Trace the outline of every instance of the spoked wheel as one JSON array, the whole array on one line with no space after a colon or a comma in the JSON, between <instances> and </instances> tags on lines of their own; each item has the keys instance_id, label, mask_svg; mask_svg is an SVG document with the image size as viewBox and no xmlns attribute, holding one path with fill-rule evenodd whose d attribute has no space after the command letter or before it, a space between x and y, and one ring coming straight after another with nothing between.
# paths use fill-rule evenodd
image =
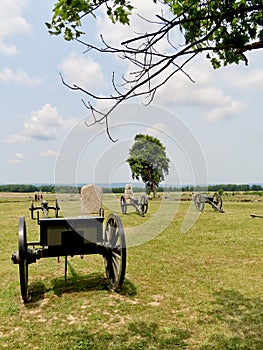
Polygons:
<instances>
[{"instance_id":1,"label":"spoked wheel","mask_svg":"<svg viewBox=\"0 0 263 350\"><path fill-rule=\"evenodd\" d=\"M122 214L126 214L127 212L127 204L126 200L124 196L121 196L120 202L121 208L121 210Z\"/></svg>"},{"instance_id":2,"label":"spoked wheel","mask_svg":"<svg viewBox=\"0 0 263 350\"><path fill-rule=\"evenodd\" d=\"M18 240L18 256L19 268L20 282L20 286L22 298L25 303L29 301L28 292L28 272L27 251L27 243L26 226L25 219L22 215L19 219Z\"/></svg>"},{"instance_id":3,"label":"spoked wheel","mask_svg":"<svg viewBox=\"0 0 263 350\"><path fill-rule=\"evenodd\" d=\"M104 258L105 262L106 276L108 280L110 288L116 292L120 292L122 288L124 280L126 268L126 244L124 232L122 224L120 219L117 214L112 214L108 217L105 229L103 241L106 249Z\"/></svg>"},{"instance_id":4,"label":"spoked wheel","mask_svg":"<svg viewBox=\"0 0 263 350\"><path fill-rule=\"evenodd\" d=\"M140 214L143 216L147 213L148 209L148 198L146 196L142 196L141 199L140 204L141 210Z\"/></svg>"},{"instance_id":5,"label":"spoked wheel","mask_svg":"<svg viewBox=\"0 0 263 350\"><path fill-rule=\"evenodd\" d=\"M194 198L194 202L196 207L199 212L203 211L204 207L204 201L203 203L202 198L200 194L199 193L195 195Z\"/></svg>"},{"instance_id":6,"label":"spoked wheel","mask_svg":"<svg viewBox=\"0 0 263 350\"><path fill-rule=\"evenodd\" d=\"M222 200L221 196L217 193L216 192L213 196L213 204L214 202L217 208L213 208L215 209L220 210L222 209Z\"/></svg>"}]
</instances>

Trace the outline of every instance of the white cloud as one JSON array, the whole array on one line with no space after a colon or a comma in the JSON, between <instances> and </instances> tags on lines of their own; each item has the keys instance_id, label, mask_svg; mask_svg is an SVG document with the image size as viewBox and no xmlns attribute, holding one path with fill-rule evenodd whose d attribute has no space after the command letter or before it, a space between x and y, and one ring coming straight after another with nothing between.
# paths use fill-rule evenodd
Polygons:
<instances>
[{"instance_id":1,"label":"white cloud","mask_svg":"<svg viewBox=\"0 0 263 350\"><path fill-rule=\"evenodd\" d=\"M41 109L37 111L32 113L30 118L23 123L25 135L35 139L41 139L45 140L57 138L59 134L59 128L63 127L63 118L59 114L56 108L51 106L50 104L45 104Z\"/></svg>"},{"instance_id":2,"label":"white cloud","mask_svg":"<svg viewBox=\"0 0 263 350\"><path fill-rule=\"evenodd\" d=\"M17 159L10 159L7 161L11 164L16 165L21 163L21 161Z\"/></svg>"},{"instance_id":3,"label":"white cloud","mask_svg":"<svg viewBox=\"0 0 263 350\"><path fill-rule=\"evenodd\" d=\"M196 83L191 82L186 75L178 71L167 83L160 87L156 94L155 102L163 106L174 108L179 106L188 108L189 106L201 109L203 118L210 122L220 121L231 117L238 114L241 110L245 108L243 101L238 101L230 95L225 93L224 87L221 82L225 79L225 75L219 75L219 71L213 71L206 60L201 57L187 68L186 72ZM157 82L161 80L161 75L159 75ZM169 74L168 69L165 74Z\"/></svg>"},{"instance_id":4,"label":"white cloud","mask_svg":"<svg viewBox=\"0 0 263 350\"><path fill-rule=\"evenodd\" d=\"M6 44L0 41L0 53L2 53L6 55L13 55L17 53L17 49L15 45L11 43L12 44Z\"/></svg>"},{"instance_id":5,"label":"white cloud","mask_svg":"<svg viewBox=\"0 0 263 350\"><path fill-rule=\"evenodd\" d=\"M40 156L45 157L55 157L59 154L55 151L53 150L48 149L50 150L47 150L40 152Z\"/></svg>"},{"instance_id":6,"label":"white cloud","mask_svg":"<svg viewBox=\"0 0 263 350\"><path fill-rule=\"evenodd\" d=\"M0 52L7 55L16 54L17 50L14 44L5 41L10 37L16 34L28 33L32 30L31 26L22 15L23 8L28 4L28 0L1 0L0 7L1 18L0 25Z\"/></svg>"},{"instance_id":7,"label":"white cloud","mask_svg":"<svg viewBox=\"0 0 263 350\"><path fill-rule=\"evenodd\" d=\"M16 153L15 155L17 159L25 159L25 155L22 153Z\"/></svg>"},{"instance_id":8,"label":"white cloud","mask_svg":"<svg viewBox=\"0 0 263 350\"><path fill-rule=\"evenodd\" d=\"M26 72L20 70L16 72L12 70L9 68L5 68L1 71L0 72L0 81L5 82L13 82L17 84L27 85L28 86L35 86L40 85L41 81L40 79L31 78Z\"/></svg>"},{"instance_id":9,"label":"white cloud","mask_svg":"<svg viewBox=\"0 0 263 350\"><path fill-rule=\"evenodd\" d=\"M193 105L191 106L197 105L210 106L221 101L224 94L222 90L214 86L212 80L209 79L209 76L204 77L204 72L203 75L203 80L198 80L192 73L191 76L195 78L196 83L191 82L185 75L180 72L178 72L165 84L159 88L157 92L156 99L157 102L163 105L171 104L176 105ZM157 83L161 81L161 75L159 75ZM167 70L166 74L169 74L169 71Z\"/></svg>"},{"instance_id":10,"label":"white cloud","mask_svg":"<svg viewBox=\"0 0 263 350\"><path fill-rule=\"evenodd\" d=\"M206 118L208 121L215 122L227 119L236 115L245 107L245 104L236 102L237 101L229 101L225 106L221 106L216 108L212 108L212 110L206 113Z\"/></svg>"},{"instance_id":11,"label":"white cloud","mask_svg":"<svg viewBox=\"0 0 263 350\"><path fill-rule=\"evenodd\" d=\"M238 73L237 73L236 69L235 71L231 71L226 77L229 86L236 88L242 89L246 89L250 88L262 90L263 88L263 69L248 69L248 67L246 71L244 68L244 70Z\"/></svg>"},{"instance_id":12,"label":"white cloud","mask_svg":"<svg viewBox=\"0 0 263 350\"><path fill-rule=\"evenodd\" d=\"M60 66L64 80L69 84L75 84L83 88L88 88L86 89L95 88L99 88L105 84L101 66L97 62L93 61L90 57L86 56L78 56L73 53L61 63Z\"/></svg>"},{"instance_id":13,"label":"white cloud","mask_svg":"<svg viewBox=\"0 0 263 350\"><path fill-rule=\"evenodd\" d=\"M24 154L22 153L16 153L13 159L9 159L8 161L10 164L17 165L21 163L23 159L24 160L26 158Z\"/></svg>"},{"instance_id":14,"label":"white cloud","mask_svg":"<svg viewBox=\"0 0 263 350\"><path fill-rule=\"evenodd\" d=\"M13 134L9 136L5 141L7 143L21 143L28 142L30 139L30 137L23 135L17 134Z\"/></svg>"},{"instance_id":15,"label":"white cloud","mask_svg":"<svg viewBox=\"0 0 263 350\"><path fill-rule=\"evenodd\" d=\"M33 139L42 140L50 140L55 139L59 137L61 131L72 128L76 123L76 119L63 119L59 114L56 108L47 103L38 110L39 111L32 112L30 118L24 121L23 126L23 131L19 134L13 134L8 137L5 141L7 143L17 143L28 142ZM48 154L51 155L51 153Z\"/></svg>"}]
</instances>

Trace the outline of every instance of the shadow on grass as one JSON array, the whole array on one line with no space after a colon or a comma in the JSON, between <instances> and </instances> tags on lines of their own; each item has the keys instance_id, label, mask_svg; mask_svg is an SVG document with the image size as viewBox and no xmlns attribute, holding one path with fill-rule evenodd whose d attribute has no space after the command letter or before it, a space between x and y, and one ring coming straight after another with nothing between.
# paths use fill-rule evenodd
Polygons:
<instances>
[{"instance_id":1,"label":"shadow on grass","mask_svg":"<svg viewBox=\"0 0 263 350\"><path fill-rule=\"evenodd\" d=\"M55 278L51 280L52 287L47 290L45 286L42 282L34 282L29 285L30 297L30 302L25 305L28 307L37 307L44 299L44 295L46 292L53 291L55 295L60 296L65 293L70 293L85 292L93 290L97 291L104 290L109 290L108 282L104 274L100 273L92 273L87 276L78 275L71 264L68 262L68 266L71 273L71 277L68 277L65 282L65 277ZM126 296L134 296L137 294L137 290L135 286L132 282L127 279L125 279L122 290L119 294Z\"/></svg>"},{"instance_id":2,"label":"shadow on grass","mask_svg":"<svg viewBox=\"0 0 263 350\"><path fill-rule=\"evenodd\" d=\"M136 350L141 349L145 350L150 349L166 350L185 349L187 348L186 340L190 337L190 333L188 331L177 328L173 328L166 332L161 331L159 327L156 323L136 322L132 322L126 326L122 326L121 332L114 334L107 332L108 331L90 334L89 331L84 329L80 330L72 330L72 332L63 334L63 339L70 339L69 343L63 345L63 349L68 350L84 349L97 350L105 349L124 350Z\"/></svg>"},{"instance_id":3,"label":"shadow on grass","mask_svg":"<svg viewBox=\"0 0 263 350\"><path fill-rule=\"evenodd\" d=\"M109 290L108 282L104 275L100 273L93 273L87 276L75 276L68 278L66 282L63 278L56 278L51 281L53 290L55 295L61 295L65 293L78 292L93 290ZM127 296L134 296L137 294L137 290L133 283L127 279L125 279L123 287L119 294Z\"/></svg>"},{"instance_id":4,"label":"shadow on grass","mask_svg":"<svg viewBox=\"0 0 263 350\"><path fill-rule=\"evenodd\" d=\"M52 288L54 294L60 296L65 293L73 293L86 291L93 290L107 290L107 283L105 277L100 273L93 273L87 276L75 275L71 277L67 278L67 281L63 278L55 278L51 280Z\"/></svg>"},{"instance_id":5,"label":"shadow on grass","mask_svg":"<svg viewBox=\"0 0 263 350\"><path fill-rule=\"evenodd\" d=\"M45 287L44 283L40 282L31 282L29 286L29 299L30 301L24 305L28 308L31 308L39 306L43 301L44 299L44 295L46 291L46 287Z\"/></svg>"},{"instance_id":6,"label":"shadow on grass","mask_svg":"<svg viewBox=\"0 0 263 350\"><path fill-rule=\"evenodd\" d=\"M263 349L263 300L260 298L248 298L241 294L240 292L232 290L224 290L226 291L221 291L215 294L215 300L214 302L215 310L210 313L211 321L216 322L220 321L225 324L232 335L226 336L221 334L213 335L209 340L209 345L203 346L200 350L208 350L212 349L217 350L259 350Z\"/></svg>"}]
</instances>

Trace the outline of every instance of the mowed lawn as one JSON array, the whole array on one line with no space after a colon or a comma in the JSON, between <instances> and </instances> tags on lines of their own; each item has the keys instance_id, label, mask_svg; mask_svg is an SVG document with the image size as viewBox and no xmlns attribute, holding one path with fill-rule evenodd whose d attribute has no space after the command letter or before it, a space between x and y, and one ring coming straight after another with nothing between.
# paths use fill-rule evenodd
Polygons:
<instances>
[{"instance_id":1,"label":"mowed lawn","mask_svg":"<svg viewBox=\"0 0 263 350\"><path fill-rule=\"evenodd\" d=\"M17 247L18 219L21 214L26 217L28 240L39 240L38 226L36 220L31 220L29 209L29 195L9 195L1 194L0 201L1 228L0 235L1 248L0 291L0 349L18 349L128 349L132 350L175 349L207 350L214 349L263 349L263 219L251 219L250 214L263 214L263 201L235 201L224 198L223 206L225 213L221 214L206 205L194 226L184 234L180 231L191 201L165 200L165 213L172 219L169 225L163 226L165 216L158 213L161 201L149 201L149 210L145 218L141 217L129 206L127 215L120 214L120 208L116 200L106 196L105 211L107 216L110 210L115 207L122 220L125 227L142 227L140 235L149 234L149 227L144 231L144 223L153 221L154 230L160 221L161 232L157 237L141 245L128 248L128 264L123 291L119 294L109 291L105 277L103 257L99 256L85 256L83 260L78 257L69 258L68 282L64 282L64 258L58 263L57 258L42 259L29 266L29 286L32 293L32 302L26 305L22 303L19 284L18 265L13 265L10 258Z\"/></svg>"}]
</instances>

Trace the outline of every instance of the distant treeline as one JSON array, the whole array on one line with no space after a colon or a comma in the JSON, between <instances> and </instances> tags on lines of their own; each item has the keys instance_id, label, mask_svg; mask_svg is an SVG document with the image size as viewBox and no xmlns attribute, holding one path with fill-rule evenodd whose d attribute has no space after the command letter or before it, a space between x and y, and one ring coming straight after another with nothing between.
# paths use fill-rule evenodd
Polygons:
<instances>
[{"instance_id":1,"label":"distant treeline","mask_svg":"<svg viewBox=\"0 0 263 350\"><path fill-rule=\"evenodd\" d=\"M258 184L218 184L220 185L197 186L181 186L159 187L157 191L160 192L196 192L200 191L219 192L217 191L226 192L236 192L259 191L263 191L263 186ZM45 193L79 193L81 188L82 187L63 185L65 186L44 185L40 186L25 184L10 184L8 185L0 185L0 192L7 192L28 193L32 192ZM124 193L124 187L110 187L108 188L102 188L104 193ZM133 192L145 192L145 187L133 187Z\"/></svg>"},{"instance_id":2,"label":"distant treeline","mask_svg":"<svg viewBox=\"0 0 263 350\"><path fill-rule=\"evenodd\" d=\"M194 186L196 187L190 186L186 186L182 188L181 187L181 191L195 191L195 192L199 191L203 191L203 190L211 192L216 192L220 191L227 192L234 192L261 191L263 190L263 186L258 184L218 184L216 185L209 185L205 187L203 186Z\"/></svg>"},{"instance_id":3,"label":"distant treeline","mask_svg":"<svg viewBox=\"0 0 263 350\"><path fill-rule=\"evenodd\" d=\"M39 187L34 185L24 184L9 184L5 185L0 185L0 192L15 192L19 193L36 192L48 192L55 193L55 186L51 185L47 185Z\"/></svg>"}]
</instances>

